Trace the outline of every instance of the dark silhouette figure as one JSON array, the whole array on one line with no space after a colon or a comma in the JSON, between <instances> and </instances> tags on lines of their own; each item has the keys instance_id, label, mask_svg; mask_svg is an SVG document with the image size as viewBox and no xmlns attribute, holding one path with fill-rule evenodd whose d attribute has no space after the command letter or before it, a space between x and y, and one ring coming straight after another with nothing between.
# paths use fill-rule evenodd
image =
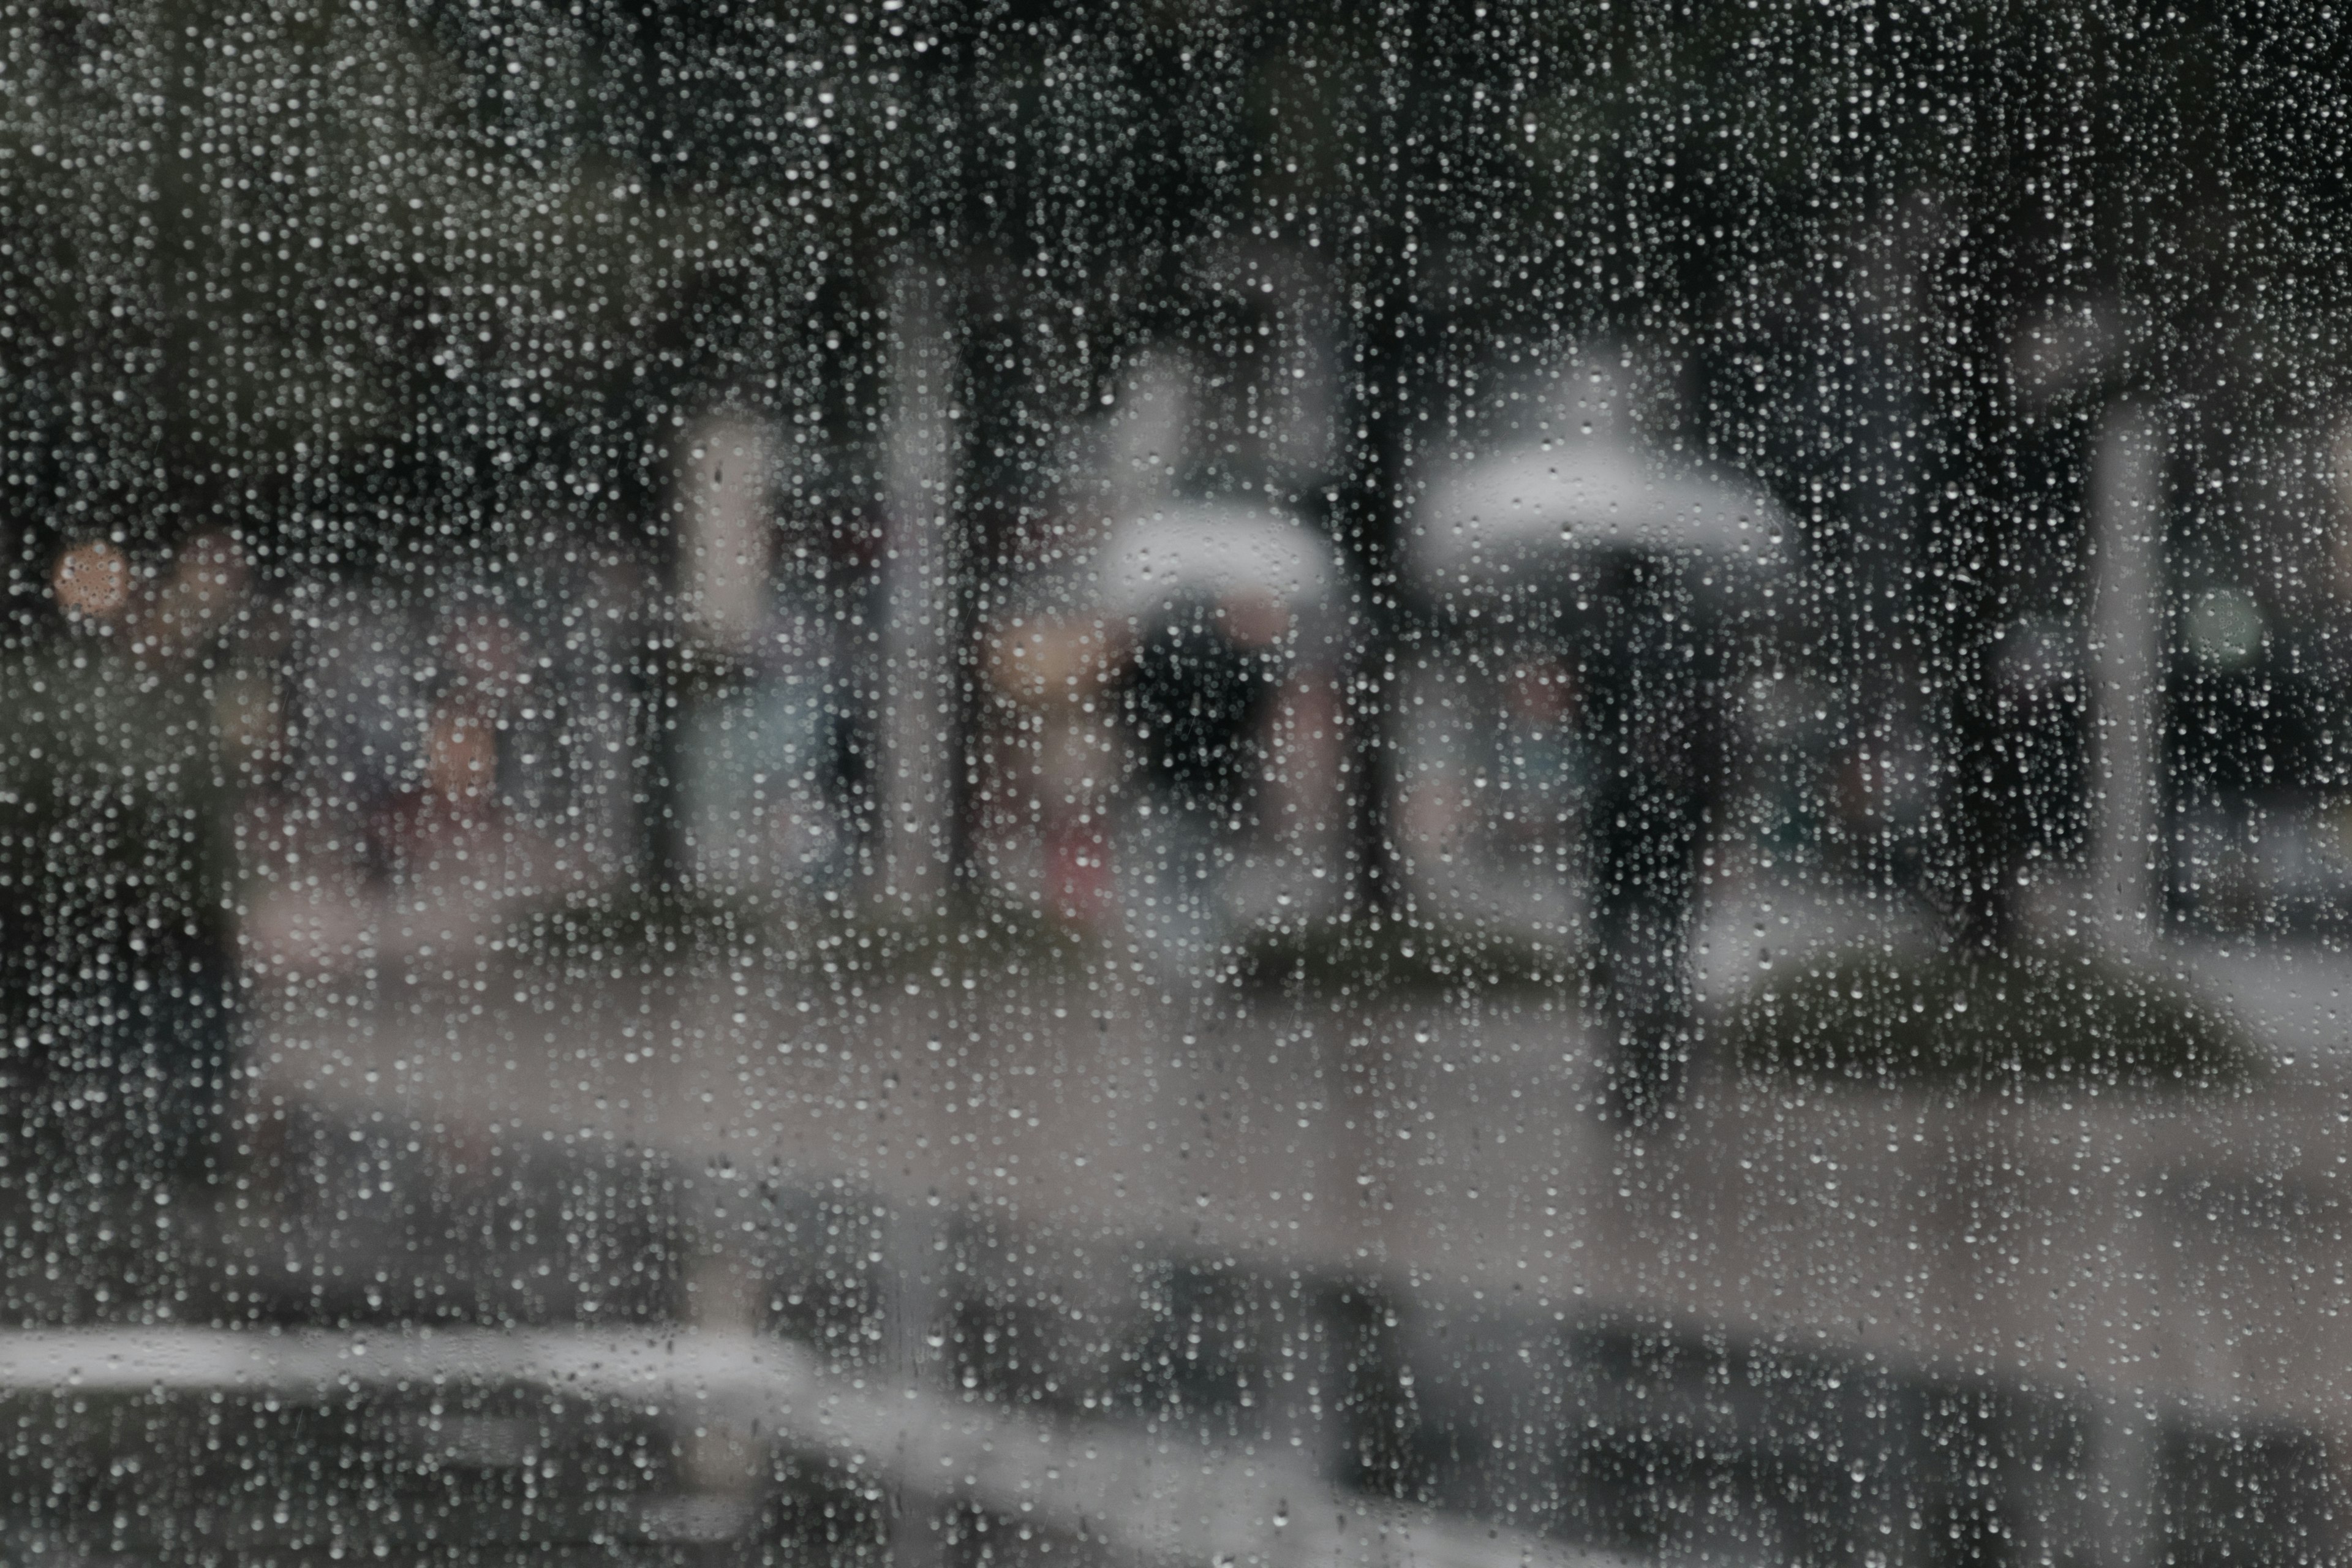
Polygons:
<instances>
[{"instance_id":1,"label":"dark silhouette figure","mask_svg":"<svg viewBox=\"0 0 2352 1568\"><path fill-rule=\"evenodd\" d=\"M1632 1126L1649 1127L1665 1119L1681 1093L1695 1040L1690 964L1699 866L1715 800L1720 748L1716 618L1693 587L1691 568L1671 557L1627 552L1606 563L1595 595L1585 666L1596 777L1590 842L1593 893L1592 914L1602 1021L1613 1046L1609 1095L1616 1115Z\"/></svg>"},{"instance_id":2,"label":"dark silhouette figure","mask_svg":"<svg viewBox=\"0 0 2352 1568\"><path fill-rule=\"evenodd\" d=\"M1202 598L1182 600L1139 636L1124 693L1126 711L1134 723L1150 782L1179 805L1228 823L1243 813L1264 761L1260 741L1265 715L1283 676L1278 654L1246 610L1239 615Z\"/></svg>"}]
</instances>

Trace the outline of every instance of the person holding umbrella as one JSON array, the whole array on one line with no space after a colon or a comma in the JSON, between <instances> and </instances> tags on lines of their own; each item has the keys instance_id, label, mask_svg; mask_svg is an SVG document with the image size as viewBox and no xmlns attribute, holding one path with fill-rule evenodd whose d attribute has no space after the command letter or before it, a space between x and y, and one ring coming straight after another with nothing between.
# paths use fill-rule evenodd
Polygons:
<instances>
[{"instance_id":1,"label":"person holding umbrella","mask_svg":"<svg viewBox=\"0 0 2352 1568\"><path fill-rule=\"evenodd\" d=\"M1734 584L1776 568L1788 528L1776 504L1741 483L1667 465L1624 434L1622 388L1613 371L1585 365L1562 381L1537 438L1460 463L1434 481L1422 500L1412 569L1441 619L1542 629L1560 643L1581 696L1590 794L1586 853L1588 934L1608 1060L1608 1100L1622 1122L1644 1129L1672 1119L1695 1041L1690 943L1698 911L1699 864L1724 783L1729 684L1740 605Z\"/></svg>"}]
</instances>

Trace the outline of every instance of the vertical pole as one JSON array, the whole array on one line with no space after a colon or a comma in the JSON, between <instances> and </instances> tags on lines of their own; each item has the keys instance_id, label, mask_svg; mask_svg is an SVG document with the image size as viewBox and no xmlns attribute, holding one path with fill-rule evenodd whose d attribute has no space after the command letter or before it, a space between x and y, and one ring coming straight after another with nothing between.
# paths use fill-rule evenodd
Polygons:
<instances>
[{"instance_id":1,"label":"vertical pole","mask_svg":"<svg viewBox=\"0 0 2352 1568\"><path fill-rule=\"evenodd\" d=\"M928 1337L935 1328L944 1331L952 1304L944 1282L949 1255L935 1244L949 1238L954 1224L952 1208L930 1209L909 1190L898 1194L887 1220L882 1362L877 1386L892 1400L927 1391L938 1395L949 1388L952 1352L932 1350ZM909 1477L901 1472L896 1479L889 1533L891 1568L939 1568L950 1556L945 1532L948 1507L936 1491L936 1477Z\"/></svg>"},{"instance_id":2,"label":"vertical pole","mask_svg":"<svg viewBox=\"0 0 2352 1568\"><path fill-rule=\"evenodd\" d=\"M954 608L950 530L956 450L952 400L955 360L945 319L947 282L937 267L917 265L899 279L894 292L895 343L890 376L883 572L883 647L881 737L879 896L902 918L931 917L942 909L954 837L955 790L950 752L957 730L950 630Z\"/></svg>"},{"instance_id":3,"label":"vertical pole","mask_svg":"<svg viewBox=\"0 0 2352 1568\"><path fill-rule=\"evenodd\" d=\"M2092 698L2092 917L2107 942L2126 949L2144 949L2156 939L2161 645L2161 426L2146 410L2125 403L2108 410L2098 430L2091 484L2092 572L2091 648Z\"/></svg>"}]
</instances>

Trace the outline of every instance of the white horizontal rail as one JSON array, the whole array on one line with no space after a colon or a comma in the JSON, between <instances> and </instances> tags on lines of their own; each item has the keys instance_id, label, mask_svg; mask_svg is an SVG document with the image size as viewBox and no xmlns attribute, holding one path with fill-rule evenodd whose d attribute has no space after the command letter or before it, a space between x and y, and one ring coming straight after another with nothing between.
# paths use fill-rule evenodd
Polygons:
<instances>
[{"instance_id":1,"label":"white horizontal rail","mask_svg":"<svg viewBox=\"0 0 2352 1568\"><path fill-rule=\"evenodd\" d=\"M874 1480L923 1503L961 1497L1000 1517L1094 1538L1157 1563L1207 1568L1300 1568L1328 1563L1375 1568L1626 1568L1622 1559L1343 1491L1291 1456L1205 1447L1107 1424L1065 1425L826 1372L809 1351L786 1340L694 1331L632 1335L557 1331L429 1330L343 1332L152 1327L0 1331L0 1391L63 1393L239 1392L302 1401L359 1391L509 1384L646 1403L650 1411L754 1430L783 1445L843 1456Z\"/></svg>"}]
</instances>

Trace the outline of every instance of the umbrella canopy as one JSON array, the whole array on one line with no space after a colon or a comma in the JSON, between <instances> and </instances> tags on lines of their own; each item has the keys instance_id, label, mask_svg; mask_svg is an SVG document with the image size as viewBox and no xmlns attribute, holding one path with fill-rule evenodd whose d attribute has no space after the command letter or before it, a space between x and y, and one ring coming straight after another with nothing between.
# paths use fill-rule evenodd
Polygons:
<instances>
[{"instance_id":1,"label":"umbrella canopy","mask_svg":"<svg viewBox=\"0 0 2352 1568\"><path fill-rule=\"evenodd\" d=\"M1116 526L1098 558L1101 602L1108 610L1139 616L1190 597L1270 599L1294 610L1308 608L1328 598L1338 575L1330 542L1276 509L1233 502L1173 503Z\"/></svg>"},{"instance_id":2,"label":"umbrella canopy","mask_svg":"<svg viewBox=\"0 0 2352 1568\"><path fill-rule=\"evenodd\" d=\"M1748 487L1696 475L1670 473L1615 439L1591 437L1517 449L1463 465L1433 482L1421 504L1412 557L1422 579L1433 587L1495 585L1534 574L1592 551L1622 550L1710 558L1769 566L1779 562L1787 532L1787 517L1771 499Z\"/></svg>"}]
</instances>

